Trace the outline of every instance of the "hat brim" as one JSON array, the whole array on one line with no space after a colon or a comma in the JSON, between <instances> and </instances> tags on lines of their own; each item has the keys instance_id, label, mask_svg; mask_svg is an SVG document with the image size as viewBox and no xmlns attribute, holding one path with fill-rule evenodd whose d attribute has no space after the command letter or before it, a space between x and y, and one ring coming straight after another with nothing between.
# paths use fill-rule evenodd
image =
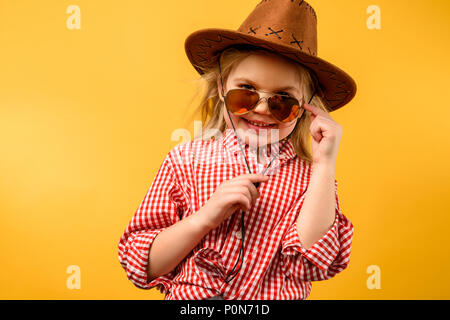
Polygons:
<instances>
[{"instance_id":1,"label":"hat brim","mask_svg":"<svg viewBox=\"0 0 450 320\"><path fill-rule=\"evenodd\" d=\"M209 28L196 31L190 34L185 41L185 50L189 60L199 74L204 74L203 69L207 69L213 66L217 63L218 54L229 46L244 44L256 46L264 48L282 55L287 58L299 63L306 67L314 73L320 84L321 95L328 107L330 112L339 109L351 101L355 95L357 90L356 83L345 71L323 59L295 48L265 40L233 30L213 28Z\"/></svg>"}]
</instances>

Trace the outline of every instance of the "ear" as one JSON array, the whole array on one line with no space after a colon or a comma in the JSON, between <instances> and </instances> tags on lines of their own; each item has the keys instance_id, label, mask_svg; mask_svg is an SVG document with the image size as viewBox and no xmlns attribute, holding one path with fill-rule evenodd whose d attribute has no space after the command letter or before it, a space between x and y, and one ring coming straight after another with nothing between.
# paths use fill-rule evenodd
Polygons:
<instances>
[{"instance_id":1,"label":"ear","mask_svg":"<svg viewBox=\"0 0 450 320\"><path fill-rule=\"evenodd\" d=\"M222 95L222 88L220 80L220 76L217 76L217 85L219 97L222 102L224 102L224 99Z\"/></svg>"}]
</instances>

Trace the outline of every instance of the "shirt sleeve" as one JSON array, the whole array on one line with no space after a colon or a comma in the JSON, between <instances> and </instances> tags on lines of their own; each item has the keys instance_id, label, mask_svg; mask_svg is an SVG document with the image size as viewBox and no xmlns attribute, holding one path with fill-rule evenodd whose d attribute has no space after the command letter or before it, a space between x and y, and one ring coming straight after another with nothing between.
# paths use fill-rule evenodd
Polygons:
<instances>
[{"instance_id":1,"label":"shirt sleeve","mask_svg":"<svg viewBox=\"0 0 450 320\"><path fill-rule=\"evenodd\" d=\"M350 220L341 212L337 191L337 182L335 179L335 196L336 202L335 219L331 228L311 247L307 249L302 246L297 230L297 226L296 222L289 228L282 242L282 259L288 274L296 275L303 281L317 281L329 279L345 269L349 264L352 240L353 238L353 226Z\"/></svg>"},{"instance_id":2,"label":"shirt sleeve","mask_svg":"<svg viewBox=\"0 0 450 320\"><path fill-rule=\"evenodd\" d=\"M148 256L152 243L158 234L171 225L181 220L183 213L187 206L186 195L180 184L174 169L172 151L165 158L156 175L146 195L122 235L118 244L119 260L126 273L128 279L136 286L143 289L148 289L156 287L163 293L167 293L170 289L175 274L175 270L156 278L149 283L147 277Z\"/></svg>"}]
</instances>

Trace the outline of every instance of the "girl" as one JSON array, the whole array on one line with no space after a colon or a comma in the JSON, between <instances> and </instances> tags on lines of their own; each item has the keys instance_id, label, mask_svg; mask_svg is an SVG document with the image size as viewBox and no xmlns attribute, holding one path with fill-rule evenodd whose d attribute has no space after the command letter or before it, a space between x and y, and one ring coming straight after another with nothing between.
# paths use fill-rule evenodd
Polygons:
<instances>
[{"instance_id":1,"label":"girl","mask_svg":"<svg viewBox=\"0 0 450 320\"><path fill-rule=\"evenodd\" d=\"M305 1L283 0L266 0L259 3L238 30L206 29L195 32L186 39L185 47L189 60L201 75L207 89L199 108L202 112L207 139L202 136L173 148L166 156L151 186L119 242L119 260L128 277L136 286L146 289L156 287L170 299L307 299L311 290L311 281L327 280L348 267L354 226L340 210L335 177L335 166L339 144L342 136L342 128L328 113L347 104L355 96L356 84L344 71L317 56L316 13ZM307 148L311 135L312 153Z\"/></svg>"}]
</instances>

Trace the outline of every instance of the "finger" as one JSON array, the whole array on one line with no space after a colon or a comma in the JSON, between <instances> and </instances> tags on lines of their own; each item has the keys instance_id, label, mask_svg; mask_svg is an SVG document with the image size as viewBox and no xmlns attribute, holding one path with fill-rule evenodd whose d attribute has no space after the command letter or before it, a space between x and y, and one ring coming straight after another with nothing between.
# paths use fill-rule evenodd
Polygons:
<instances>
[{"instance_id":1,"label":"finger","mask_svg":"<svg viewBox=\"0 0 450 320\"><path fill-rule=\"evenodd\" d=\"M252 182L267 181L269 178L269 176L260 174L243 174L233 179L239 180L242 179L247 179L251 181Z\"/></svg>"},{"instance_id":2,"label":"finger","mask_svg":"<svg viewBox=\"0 0 450 320\"><path fill-rule=\"evenodd\" d=\"M260 193L259 192L255 186L250 180L246 179L241 179L233 181L226 186L225 187L227 188L228 192L234 192L238 186L238 188L243 188L248 192L249 196L250 199L252 203L255 203L258 198L260 197Z\"/></svg>"},{"instance_id":3,"label":"finger","mask_svg":"<svg viewBox=\"0 0 450 320\"><path fill-rule=\"evenodd\" d=\"M251 193L251 198L253 202L260 196L259 192L256 187L259 187L260 182L264 182L268 181L270 177L259 174L244 174L229 180L221 184L221 188L231 190L237 186L243 186L247 188Z\"/></svg>"},{"instance_id":4,"label":"finger","mask_svg":"<svg viewBox=\"0 0 450 320\"><path fill-rule=\"evenodd\" d=\"M248 188L252 194L252 201L256 201L257 198L259 198L260 194L258 190L259 186L260 186L261 182L265 182L269 180L269 176L263 176L263 178L258 180L250 179L249 178L244 176L240 179L236 179L228 184L233 185L242 185Z\"/></svg>"},{"instance_id":5,"label":"finger","mask_svg":"<svg viewBox=\"0 0 450 320\"><path fill-rule=\"evenodd\" d=\"M315 106L311 105L305 104L306 106L305 110L307 110L307 112L309 115L312 122L315 118L320 116L325 118L328 119L332 120L332 118L329 113Z\"/></svg>"},{"instance_id":6,"label":"finger","mask_svg":"<svg viewBox=\"0 0 450 320\"><path fill-rule=\"evenodd\" d=\"M321 141L322 137L323 137L322 132L322 130L320 124L316 121L310 125L310 130L311 134L313 137L317 142Z\"/></svg>"},{"instance_id":7,"label":"finger","mask_svg":"<svg viewBox=\"0 0 450 320\"><path fill-rule=\"evenodd\" d=\"M315 116L317 116L318 115L321 110L322 112L322 110L312 105L305 103L304 102L303 108Z\"/></svg>"},{"instance_id":8,"label":"finger","mask_svg":"<svg viewBox=\"0 0 450 320\"><path fill-rule=\"evenodd\" d=\"M242 191L244 190L248 193L249 197L249 198L252 202L257 199L260 195L259 192L253 184L248 180L236 180L233 185L228 185L227 188L228 192Z\"/></svg>"},{"instance_id":9,"label":"finger","mask_svg":"<svg viewBox=\"0 0 450 320\"><path fill-rule=\"evenodd\" d=\"M313 105L305 103L303 107L305 107L303 108L316 116L319 115L323 115L328 113L325 111Z\"/></svg>"},{"instance_id":10,"label":"finger","mask_svg":"<svg viewBox=\"0 0 450 320\"><path fill-rule=\"evenodd\" d=\"M232 202L238 204L244 212L250 209L251 207L251 201L248 199L249 198L241 193L235 193L232 197Z\"/></svg>"},{"instance_id":11,"label":"finger","mask_svg":"<svg viewBox=\"0 0 450 320\"><path fill-rule=\"evenodd\" d=\"M248 180L244 180L245 186L249 191L251 194L251 198L253 204L258 198L259 198L260 194L256 187L255 186L252 182Z\"/></svg>"},{"instance_id":12,"label":"finger","mask_svg":"<svg viewBox=\"0 0 450 320\"><path fill-rule=\"evenodd\" d=\"M330 114L327 112L317 107L310 105L309 104L310 109L308 109L307 113L309 114L311 121L313 121L317 118L322 118L326 120L330 120L330 121L334 122L334 121ZM305 108L306 109L309 107Z\"/></svg>"},{"instance_id":13,"label":"finger","mask_svg":"<svg viewBox=\"0 0 450 320\"><path fill-rule=\"evenodd\" d=\"M250 205L253 201L252 198L252 194L248 187L246 186L241 186L238 188L236 188L236 191L245 196L246 196L250 203Z\"/></svg>"}]
</instances>

